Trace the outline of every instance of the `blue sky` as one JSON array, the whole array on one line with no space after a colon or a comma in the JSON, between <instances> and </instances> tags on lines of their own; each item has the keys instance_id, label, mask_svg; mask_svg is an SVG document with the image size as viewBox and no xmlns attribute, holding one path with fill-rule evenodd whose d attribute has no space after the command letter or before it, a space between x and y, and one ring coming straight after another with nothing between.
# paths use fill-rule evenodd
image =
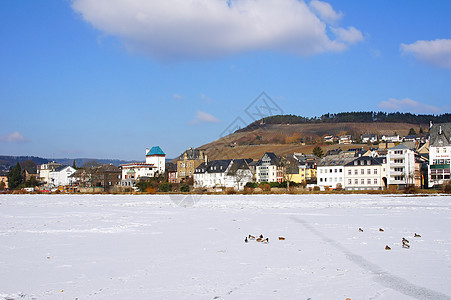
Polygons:
<instances>
[{"instance_id":1,"label":"blue sky","mask_svg":"<svg viewBox=\"0 0 451 300\"><path fill-rule=\"evenodd\" d=\"M33 155L50 158L113 158L129 160L144 160L144 148L158 145L172 158L190 147L197 147L216 139L238 118L249 124L253 119L244 111L262 92L266 92L284 113L311 117L329 113L349 111L394 111L437 114L450 112L451 76L451 1L384 1L212 0L49 0L43 1L8 0L0 2L0 94L2 122L0 129L0 155Z\"/></svg>"}]
</instances>

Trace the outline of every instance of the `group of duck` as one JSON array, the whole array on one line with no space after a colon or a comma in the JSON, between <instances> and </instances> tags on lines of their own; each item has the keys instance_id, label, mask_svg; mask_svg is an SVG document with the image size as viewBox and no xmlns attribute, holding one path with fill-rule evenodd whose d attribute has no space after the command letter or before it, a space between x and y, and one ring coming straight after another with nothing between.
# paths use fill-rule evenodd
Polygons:
<instances>
[{"instance_id":1,"label":"group of duck","mask_svg":"<svg viewBox=\"0 0 451 300\"><path fill-rule=\"evenodd\" d=\"M247 243L252 240L266 244L269 243L269 237L264 238L262 234L256 238L256 237L250 234L248 235L250 236L245 237L245 243ZM279 237L279 240L285 240L285 237Z\"/></svg>"},{"instance_id":2,"label":"group of duck","mask_svg":"<svg viewBox=\"0 0 451 300\"><path fill-rule=\"evenodd\" d=\"M402 247L407 249L411 248L410 247L409 241L405 238L403 236L402 241ZM416 238L421 237L421 235L416 233L414 233L414 237ZM385 246L385 250L391 250L391 247L387 245ZM380 233L381 232L384 232L384 230L383 228L379 228ZM359 232L363 232L363 229L361 228L359 228Z\"/></svg>"}]
</instances>

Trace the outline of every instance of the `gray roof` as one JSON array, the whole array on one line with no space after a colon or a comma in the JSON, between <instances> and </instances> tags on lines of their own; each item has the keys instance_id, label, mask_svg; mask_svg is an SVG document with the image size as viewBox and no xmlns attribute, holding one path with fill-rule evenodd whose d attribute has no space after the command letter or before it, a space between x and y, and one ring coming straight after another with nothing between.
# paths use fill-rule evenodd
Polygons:
<instances>
[{"instance_id":1,"label":"gray roof","mask_svg":"<svg viewBox=\"0 0 451 300\"><path fill-rule=\"evenodd\" d=\"M409 150L410 148L403 144L400 144L398 145L388 149L389 150Z\"/></svg>"},{"instance_id":2,"label":"gray roof","mask_svg":"<svg viewBox=\"0 0 451 300\"><path fill-rule=\"evenodd\" d=\"M262 165L262 161L265 156L268 156L270 159L270 165L278 165L280 161L279 159L274 153L270 152L266 152L258 162L257 165L260 166Z\"/></svg>"},{"instance_id":3,"label":"gray roof","mask_svg":"<svg viewBox=\"0 0 451 300\"><path fill-rule=\"evenodd\" d=\"M429 132L430 136L430 146L437 147L442 147L451 145L451 123L439 123L437 124L433 124L433 126L431 127Z\"/></svg>"},{"instance_id":4,"label":"gray roof","mask_svg":"<svg viewBox=\"0 0 451 300\"><path fill-rule=\"evenodd\" d=\"M357 162L357 165L366 166L372 165L372 166L376 165L380 165L383 163L383 159L378 159L371 157L367 156L363 156L358 158L357 158L347 163L345 166L354 166L356 165L355 163Z\"/></svg>"},{"instance_id":5,"label":"gray roof","mask_svg":"<svg viewBox=\"0 0 451 300\"><path fill-rule=\"evenodd\" d=\"M229 159L227 160L215 160L208 162L208 164L203 163L197 167L194 173L197 174L206 173L204 172L211 173L222 173L226 171L232 161L233 160Z\"/></svg>"}]
</instances>

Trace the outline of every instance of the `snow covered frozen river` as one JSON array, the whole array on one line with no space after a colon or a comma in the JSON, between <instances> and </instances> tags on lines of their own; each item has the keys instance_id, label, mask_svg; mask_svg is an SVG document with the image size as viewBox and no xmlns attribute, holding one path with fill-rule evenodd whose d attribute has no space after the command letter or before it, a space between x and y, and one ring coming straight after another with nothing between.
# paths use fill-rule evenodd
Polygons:
<instances>
[{"instance_id":1,"label":"snow covered frozen river","mask_svg":"<svg viewBox=\"0 0 451 300\"><path fill-rule=\"evenodd\" d=\"M0 195L0 299L310 299L451 299L451 196L333 195L239 195L217 196L113 195ZM254 240L245 243L244 238L249 235L269 237L269 243L265 244ZM408 239L410 248L402 248L402 237ZM385 250L387 244L392 250ZM415 232L422 237L414 237Z\"/></svg>"}]
</instances>

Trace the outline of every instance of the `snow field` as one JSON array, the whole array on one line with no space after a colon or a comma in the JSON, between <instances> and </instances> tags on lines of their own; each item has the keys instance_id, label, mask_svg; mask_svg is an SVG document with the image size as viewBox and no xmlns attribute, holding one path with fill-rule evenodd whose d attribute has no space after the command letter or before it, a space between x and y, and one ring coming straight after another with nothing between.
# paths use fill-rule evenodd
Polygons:
<instances>
[{"instance_id":1,"label":"snow field","mask_svg":"<svg viewBox=\"0 0 451 300\"><path fill-rule=\"evenodd\" d=\"M416 197L377 195L265 195L196 196L192 198L154 195L1 195L0 203L0 299L255 299L378 299L451 299L451 200L451 196ZM250 241L246 244L243 239L249 234L256 236L262 234L271 241L267 244ZM402 236L410 241L410 250L402 247ZM420 238L413 238L415 232L421 234ZM286 241L279 241L278 236L286 237ZM388 244L393 250L384 250Z\"/></svg>"}]
</instances>

